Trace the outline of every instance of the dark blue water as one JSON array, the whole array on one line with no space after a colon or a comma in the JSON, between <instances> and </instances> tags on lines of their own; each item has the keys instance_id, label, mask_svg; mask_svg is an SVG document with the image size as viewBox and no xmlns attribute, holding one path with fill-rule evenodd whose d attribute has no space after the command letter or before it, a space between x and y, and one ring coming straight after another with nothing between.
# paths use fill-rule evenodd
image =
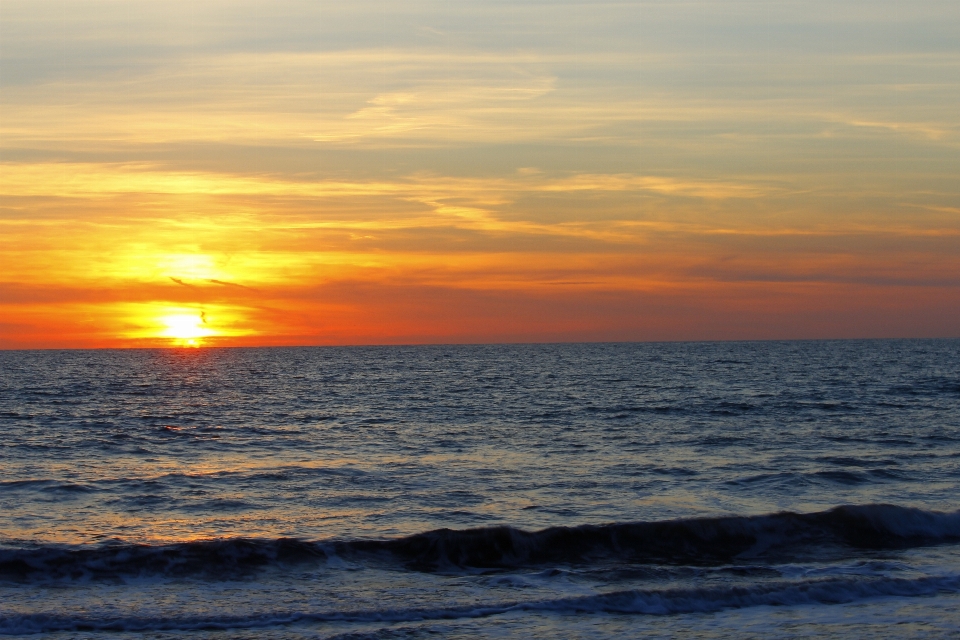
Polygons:
<instances>
[{"instance_id":1,"label":"dark blue water","mask_svg":"<svg viewBox=\"0 0 960 640\"><path fill-rule=\"evenodd\" d=\"M726 636L956 637L960 624L960 340L873 341L0 352L0 634L52 637L318 638Z\"/></svg>"}]
</instances>

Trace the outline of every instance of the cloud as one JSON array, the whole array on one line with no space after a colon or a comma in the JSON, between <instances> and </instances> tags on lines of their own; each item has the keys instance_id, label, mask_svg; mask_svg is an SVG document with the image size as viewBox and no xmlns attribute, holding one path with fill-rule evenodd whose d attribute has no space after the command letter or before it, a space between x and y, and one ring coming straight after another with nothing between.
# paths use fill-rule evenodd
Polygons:
<instances>
[{"instance_id":1,"label":"cloud","mask_svg":"<svg viewBox=\"0 0 960 640\"><path fill-rule=\"evenodd\" d=\"M186 283L182 280L171 276L170 279L171 280L179 285L194 289L197 288L193 285L189 284Z\"/></svg>"},{"instance_id":2,"label":"cloud","mask_svg":"<svg viewBox=\"0 0 960 640\"><path fill-rule=\"evenodd\" d=\"M238 288L253 291L257 291L254 288L239 284L215 279L208 279L207 282L218 285L229 287L234 287Z\"/></svg>"}]
</instances>

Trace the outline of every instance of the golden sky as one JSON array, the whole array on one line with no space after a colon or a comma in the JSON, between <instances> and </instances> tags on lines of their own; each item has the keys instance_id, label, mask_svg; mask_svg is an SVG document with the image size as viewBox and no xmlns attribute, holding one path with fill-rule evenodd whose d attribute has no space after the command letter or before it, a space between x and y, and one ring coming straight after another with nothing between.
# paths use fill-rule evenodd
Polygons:
<instances>
[{"instance_id":1,"label":"golden sky","mask_svg":"<svg viewBox=\"0 0 960 640\"><path fill-rule=\"evenodd\" d=\"M955 0L614 2L482 1L181 1L1 0L0 5L0 348L141 346L958 336L960 332L960 6Z\"/></svg>"}]
</instances>

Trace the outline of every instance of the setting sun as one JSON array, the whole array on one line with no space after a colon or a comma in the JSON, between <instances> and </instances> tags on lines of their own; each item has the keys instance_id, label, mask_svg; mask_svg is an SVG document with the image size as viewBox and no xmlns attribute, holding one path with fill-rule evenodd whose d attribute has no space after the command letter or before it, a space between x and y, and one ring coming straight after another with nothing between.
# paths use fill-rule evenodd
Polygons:
<instances>
[{"instance_id":1,"label":"setting sun","mask_svg":"<svg viewBox=\"0 0 960 640\"><path fill-rule=\"evenodd\" d=\"M217 333L207 326L207 320L205 312L194 315L184 313L167 315L160 318L161 323L166 327L160 334L164 337L173 338L188 346L198 346L200 339L214 335Z\"/></svg>"}]
</instances>

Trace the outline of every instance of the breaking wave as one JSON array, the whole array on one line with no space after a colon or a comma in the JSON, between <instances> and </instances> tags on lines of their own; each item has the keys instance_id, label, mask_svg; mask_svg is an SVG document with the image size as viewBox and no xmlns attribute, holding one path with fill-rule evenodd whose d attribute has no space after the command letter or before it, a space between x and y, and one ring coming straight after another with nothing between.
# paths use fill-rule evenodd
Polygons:
<instances>
[{"instance_id":1,"label":"breaking wave","mask_svg":"<svg viewBox=\"0 0 960 640\"><path fill-rule=\"evenodd\" d=\"M438 569L448 567L494 568L544 564L597 562L607 560L638 563L715 565L752 557L768 561L809 550L880 549L905 548L960 540L960 512L945 513L888 505L841 506L824 512L805 514L785 512L770 515L697 518L657 522L622 523L549 528L538 532L528 532L508 527L495 527L457 531L444 529L386 541L358 541L348 544L351 550L386 551L407 561L413 569Z\"/></svg>"},{"instance_id":2,"label":"breaking wave","mask_svg":"<svg viewBox=\"0 0 960 640\"><path fill-rule=\"evenodd\" d=\"M782 562L809 554L847 554L865 550L899 549L960 541L960 511L947 513L890 505L840 506L827 511L805 514L786 512L767 515L714 517L548 528L534 533L506 526L459 530L442 529L389 540L338 540L314 542L291 539L263 540L242 538L198 541L156 546L118 543L79 547L48 545L0 549L0 580L19 582L39 580L117 579L155 575L174 577L190 576L219 580L238 577L267 568L322 561L332 557L399 563L412 570L431 571L470 568L492 569L557 564L616 563L713 566L735 561Z\"/></svg>"}]
</instances>

